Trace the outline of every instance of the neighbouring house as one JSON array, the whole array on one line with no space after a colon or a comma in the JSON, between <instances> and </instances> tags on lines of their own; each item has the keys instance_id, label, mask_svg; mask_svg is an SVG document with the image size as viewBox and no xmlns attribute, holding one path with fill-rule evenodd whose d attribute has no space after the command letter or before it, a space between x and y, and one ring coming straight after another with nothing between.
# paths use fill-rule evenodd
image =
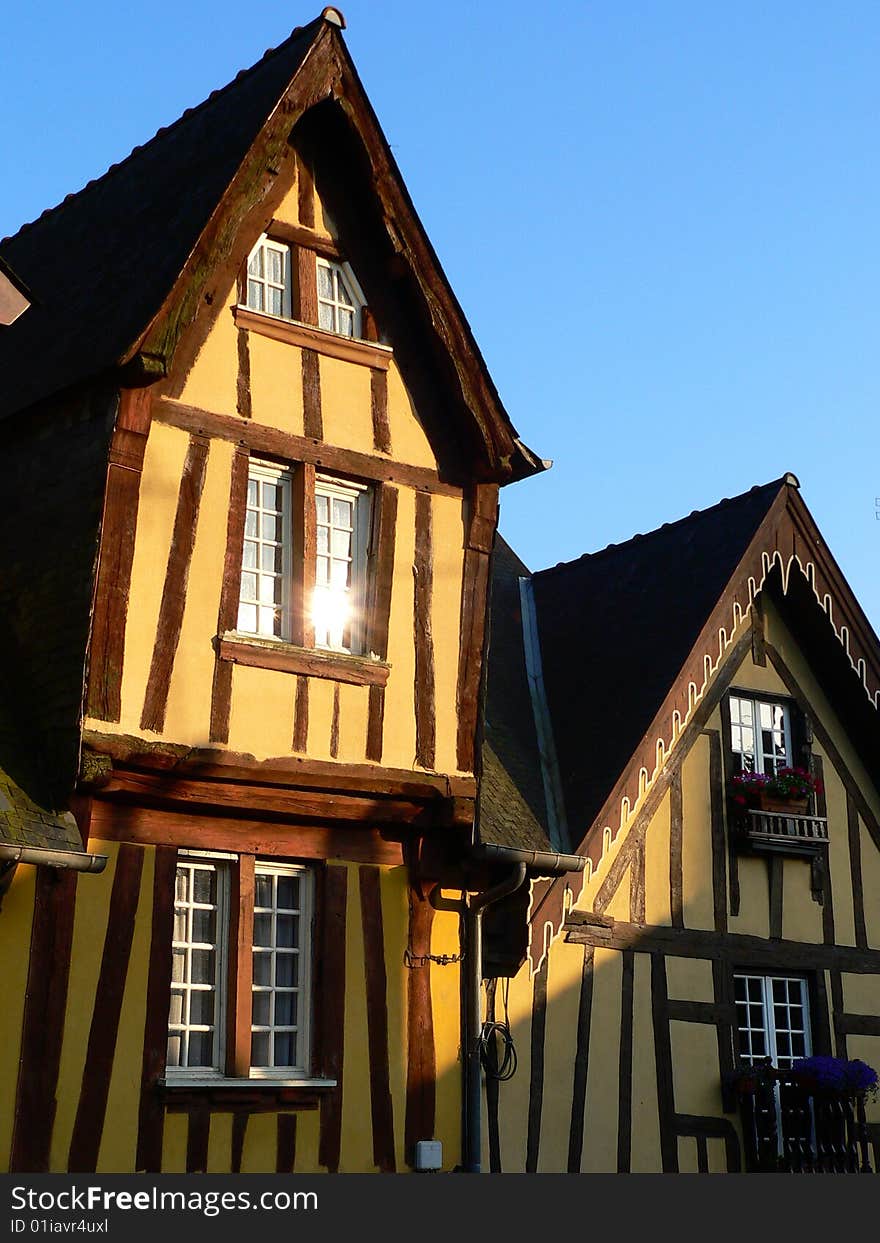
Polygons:
<instances>
[{"instance_id":1,"label":"neighbouring house","mask_svg":"<svg viewBox=\"0 0 880 1243\"><path fill-rule=\"evenodd\" d=\"M0 1036L15 1053L0 1076L0 1166L15 1171L256 1172L744 1168L782 1158L820 1165L826 1141L876 1167L878 1116L847 1095L833 1117L787 1073L798 1051L880 1060L878 642L811 521L792 476L594 556L532 576L496 533L499 488L547 468L518 438L419 220L344 44L340 11L329 8L221 90L0 246L32 298L27 314L1 329L3 472L0 681L0 945L6 974ZM801 811L744 809L730 800L734 774L799 765L825 781Z\"/></svg>"}]
</instances>

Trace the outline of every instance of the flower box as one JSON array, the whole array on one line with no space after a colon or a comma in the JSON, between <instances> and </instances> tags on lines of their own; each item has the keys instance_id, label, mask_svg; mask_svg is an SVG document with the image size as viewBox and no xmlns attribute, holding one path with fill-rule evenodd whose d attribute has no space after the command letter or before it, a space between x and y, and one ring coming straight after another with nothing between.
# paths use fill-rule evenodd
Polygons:
<instances>
[{"instance_id":1,"label":"flower box","mask_svg":"<svg viewBox=\"0 0 880 1243\"><path fill-rule=\"evenodd\" d=\"M784 799L769 793L765 790L755 792L757 809L770 813L786 815L803 815L808 813L809 801L808 797Z\"/></svg>"}]
</instances>

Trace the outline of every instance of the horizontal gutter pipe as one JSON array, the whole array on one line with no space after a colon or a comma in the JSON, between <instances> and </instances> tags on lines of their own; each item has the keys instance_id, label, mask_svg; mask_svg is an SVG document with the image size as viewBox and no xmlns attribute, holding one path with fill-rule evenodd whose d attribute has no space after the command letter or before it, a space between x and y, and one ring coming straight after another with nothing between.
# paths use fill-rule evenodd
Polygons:
<instances>
[{"instance_id":1,"label":"horizontal gutter pipe","mask_svg":"<svg viewBox=\"0 0 880 1243\"><path fill-rule=\"evenodd\" d=\"M0 859L12 865L19 863L47 866L87 873L100 873L104 871L108 857L103 855L72 851L52 850L44 848L0 845Z\"/></svg>"},{"instance_id":2,"label":"horizontal gutter pipe","mask_svg":"<svg viewBox=\"0 0 880 1243\"><path fill-rule=\"evenodd\" d=\"M471 858L488 862L523 863L529 868L543 875L560 875L573 872L583 872L587 862L587 856L530 850L487 843L483 843L472 847L469 853Z\"/></svg>"}]
</instances>

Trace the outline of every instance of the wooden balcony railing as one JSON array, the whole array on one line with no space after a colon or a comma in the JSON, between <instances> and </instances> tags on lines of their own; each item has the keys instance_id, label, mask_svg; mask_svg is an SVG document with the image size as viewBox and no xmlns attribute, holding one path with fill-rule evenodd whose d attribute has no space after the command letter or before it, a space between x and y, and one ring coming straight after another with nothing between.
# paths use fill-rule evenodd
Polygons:
<instances>
[{"instance_id":1,"label":"wooden balcony railing","mask_svg":"<svg viewBox=\"0 0 880 1243\"><path fill-rule=\"evenodd\" d=\"M810 1091L789 1072L762 1067L754 1079L754 1091L741 1092L739 1098L747 1169L752 1172L831 1173L873 1173L863 1099L836 1093Z\"/></svg>"},{"instance_id":2,"label":"wooden balcony railing","mask_svg":"<svg viewBox=\"0 0 880 1243\"><path fill-rule=\"evenodd\" d=\"M749 810L741 814L738 825L740 836L744 842L757 849L762 848L788 850L799 853L812 853L828 843L828 823L826 818L813 815L791 814L758 810Z\"/></svg>"}]
</instances>

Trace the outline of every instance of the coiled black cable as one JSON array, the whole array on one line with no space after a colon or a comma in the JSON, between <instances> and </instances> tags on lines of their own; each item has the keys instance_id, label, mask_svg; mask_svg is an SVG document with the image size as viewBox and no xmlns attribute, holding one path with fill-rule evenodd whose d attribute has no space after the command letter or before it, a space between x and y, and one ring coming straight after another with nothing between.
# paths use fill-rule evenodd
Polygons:
<instances>
[{"instance_id":1,"label":"coiled black cable","mask_svg":"<svg viewBox=\"0 0 880 1243\"><path fill-rule=\"evenodd\" d=\"M486 1077L501 1082L509 1081L515 1073L517 1066L517 1054L508 1021L493 1021L483 1023L480 1039L480 1058ZM499 1044L501 1053L499 1057Z\"/></svg>"}]
</instances>

